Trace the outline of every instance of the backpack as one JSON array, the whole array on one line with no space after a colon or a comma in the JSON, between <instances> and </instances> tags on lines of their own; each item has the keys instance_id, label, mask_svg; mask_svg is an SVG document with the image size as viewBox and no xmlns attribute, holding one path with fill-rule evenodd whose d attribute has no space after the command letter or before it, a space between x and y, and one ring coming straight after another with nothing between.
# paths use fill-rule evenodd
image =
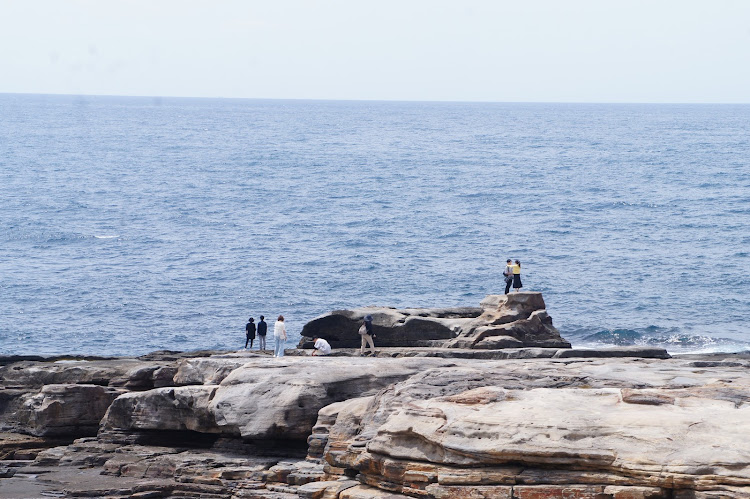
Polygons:
<instances>
[{"instance_id":1,"label":"backpack","mask_svg":"<svg viewBox=\"0 0 750 499\"><path fill-rule=\"evenodd\" d=\"M366 335L368 334L367 329L365 324L363 323L360 327L358 331L359 335Z\"/></svg>"}]
</instances>

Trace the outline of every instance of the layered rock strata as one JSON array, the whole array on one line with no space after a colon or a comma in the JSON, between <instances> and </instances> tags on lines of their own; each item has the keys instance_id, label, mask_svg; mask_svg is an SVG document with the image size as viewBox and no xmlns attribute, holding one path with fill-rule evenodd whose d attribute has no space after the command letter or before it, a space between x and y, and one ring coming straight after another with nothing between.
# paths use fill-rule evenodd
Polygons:
<instances>
[{"instance_id":1,"label":"layered rock strata","mask_svg":"<svg viewBox=\"0 0 750 499\"><path fill-rule=\"evenodd\" d=\"M750 450L746 436L750 430L750 354L675 358L639 358L635 349L591 350L587 356L564 357L577 349L510 349L517 357L494 359L408 356L409 349L398 349L404 357L271 357L256 354L226 353L190 358L169 355L113 361L33 362L10 363L0 368L0 426L12 432L0 435L0 497L102 497L311 498L356 499L413 497L420 498L653 498L666 499L750 497ZM458 354L477 349L445 348L439 351ZM91 436L92 421L100 417L97 436Z\"/></svg>"},{"instance_id":2,"label":"layered rock strata","mask_svg":"<svg viewBox=\"0 0 750 499\"><path fill-rule=\"evenodd\" d=\"M329 426L324 457L331 467L349 475L358 473L363 484L403 495L418 497L462 497L470 491L480 497L745 497L750 493L750 450L745 436L750 429L750 383L744 366L723 365L719 375L714 369L696 369L692 363L619 360L615 362L591 361L568 363L552 361L530 366L529 362L507 361L502 365L477 365L427 371L380 392L375 397L338 406L336 422ZM320 424L331 421L327 414Z\"/></svg>"}]
</instances>

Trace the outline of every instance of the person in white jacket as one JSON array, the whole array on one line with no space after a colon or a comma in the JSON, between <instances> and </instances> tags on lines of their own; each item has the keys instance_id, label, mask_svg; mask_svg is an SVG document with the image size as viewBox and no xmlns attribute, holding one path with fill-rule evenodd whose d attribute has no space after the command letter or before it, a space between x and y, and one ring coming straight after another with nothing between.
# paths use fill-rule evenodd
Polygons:
<instances>
[{"instance_id":1,"label":"person in white jacket","mask_svg":"<svg viewBox=\"0 0 750 499\"><path fill-rule=\"evenodd\" d=\"M274 329L275 344L274 357L284 357L284 349L285 343L287 339L287 333L284 321L283 315L279 315L277 321L275 322Z\"/></svg>"},{"instance_id":2,"label":"person in white jacket","mask_svg":"<svg viewBox=\"0 0 750 499\"><path fill-rule=\"evenodd\" d=\"M314 339L314 349L311 356L323 356L331 354L331 347L329 343L323 338L316 336Z\"/></svg>"}]
</instances>

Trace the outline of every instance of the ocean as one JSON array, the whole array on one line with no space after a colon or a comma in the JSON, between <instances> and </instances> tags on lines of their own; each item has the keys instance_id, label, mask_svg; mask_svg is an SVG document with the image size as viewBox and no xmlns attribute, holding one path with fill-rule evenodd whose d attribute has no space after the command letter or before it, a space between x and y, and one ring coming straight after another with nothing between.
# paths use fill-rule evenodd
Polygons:
<instances>
[{"instance_id":1,"label":"ocean","mask_svg":"<svg viewBox=\"0 0 750 499\"><path fill-rule=\"evenodd\" d=\"M750 350L750 105L634 105L293 101L24 95L0 94L0 354L53 354L134 355L156 350L238 349L244 346L244 324L249 317L285 315L293 346L305 321L330 310L368 305L403 307L476 306L485 295L502 293L505 258L521 259L524 290L542 291L553 322L575 347L634 344L664 346L672 353Z\"/></svg>"}]
</instances>

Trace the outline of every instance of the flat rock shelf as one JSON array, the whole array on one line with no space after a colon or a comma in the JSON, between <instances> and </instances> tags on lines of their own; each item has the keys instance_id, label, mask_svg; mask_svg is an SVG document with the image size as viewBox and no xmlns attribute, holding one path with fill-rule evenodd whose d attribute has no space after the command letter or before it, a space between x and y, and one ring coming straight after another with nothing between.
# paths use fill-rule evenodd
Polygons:
<instances>
[{"instance_id":1,"label":"flat rock shelf","mask_svg":"<svg viewBox=\"0 0 750 499\"><path fill-rule=\"evenodd\" d=\"M360 357L358 348L338 347L331 356L312 357L307 349L288 350L288 356L273 359L268 352L158 352L137 358L2 358L0 364L0 498L76 497L137 498L291 498L359 499L382 498L567 498L668 499L750 497L750 354L719 354L670 357L664 350L648 348L585 350L566 347L471 348L490 336L478 338L477 329L499 326L474 324L449 338L443 346L379 346L375 356ZM468 320L475 321L488 312L485 308ZM494 314L504 304L489 305Z\"/></svg>"}]
</instances>

